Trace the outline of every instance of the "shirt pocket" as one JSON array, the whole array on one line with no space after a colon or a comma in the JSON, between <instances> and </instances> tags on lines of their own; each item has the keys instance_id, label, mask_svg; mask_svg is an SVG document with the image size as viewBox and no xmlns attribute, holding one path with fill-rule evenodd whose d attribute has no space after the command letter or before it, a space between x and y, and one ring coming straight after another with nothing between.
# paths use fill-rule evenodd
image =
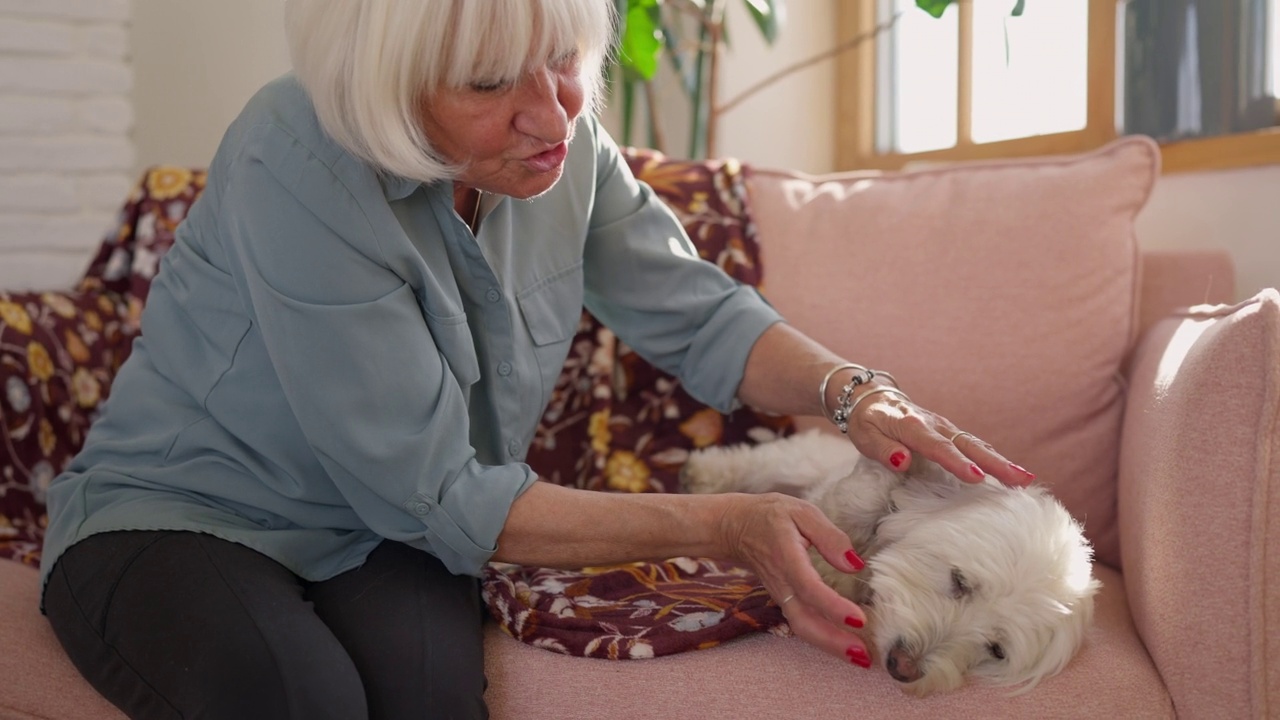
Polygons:
<instances>
[{"instance_id":1,"label":"shirt pocket","mask_svg":"<svg viewBox=\"0 0 1280 720\"><path fill-rule=\"evenodd\" d=\"M583 266L580 262L552 274L519 293L517 298L532 345L541 376L544 403L549 401L551 393L564 365L582 313L584 293Z\"/></svg>"},{"instance_id":2,"label":"shirt pocket","mask_svg":"<svg viewBox=\"0 0 1280 720\"><path fill-rule=\"evenodd\" d=\"M465 391L480 379L480 370L475 346L466 315L439 316L431 314L424 309L423 314L427 325L438 350L440 351L459 386Z\"/></svg>"}]
</instances>

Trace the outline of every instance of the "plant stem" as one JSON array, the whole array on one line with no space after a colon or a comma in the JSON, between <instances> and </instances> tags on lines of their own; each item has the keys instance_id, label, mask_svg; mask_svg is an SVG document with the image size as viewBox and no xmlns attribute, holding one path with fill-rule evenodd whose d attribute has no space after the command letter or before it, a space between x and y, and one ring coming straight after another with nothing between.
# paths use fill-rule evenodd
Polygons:
<instances>
[{"instance_id":1,"label":"plant stem","mask_svg":"<svg viewBox=\"0 0 1280 720\"><path fill-rule=\"evenodd\" d=\"M724 26L725 0L710 0L709 6L708 31L710 42L710 60L708 76L706 105L707 109L705 158L715 157L716 149L718 117L720 113L717 107L719 62Z\"/></svg>"},{"instance_id":2,"label":"plant stem","mask_svg":"<svg viewBox=\"0 0 1280 720\"><path fill-rule=\"evenodd\" d=\"M721 105L712 107L712 117L717 118L735 107L745 100L767 87L798 71L851 49L893 28L903 13L900 11L891 18L868 31L860 34L828 50L783 68L752 85Z\"/></svg>"},{"instance_id":3,"label":"plant stem","mask_svg":"<svg viewBox=\"0 0 1280 720\"><path fill-rule=\"evenodd\" d=\"M643 86L649 129L650 147L665 154L666 150L664 136L661 127L654 81L644 81Z\"/></svg>"}]
</instances>

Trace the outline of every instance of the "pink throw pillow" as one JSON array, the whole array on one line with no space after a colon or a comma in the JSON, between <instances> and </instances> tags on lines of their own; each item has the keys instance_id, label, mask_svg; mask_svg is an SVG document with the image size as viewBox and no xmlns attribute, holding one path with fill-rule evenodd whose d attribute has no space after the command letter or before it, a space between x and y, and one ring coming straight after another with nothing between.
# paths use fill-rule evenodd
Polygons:
<instances>
[{"instance_id":1,"label":"pink throw pillow","mask_svg":"<svg viewBox=\"0 0 1280 720\"><path fill-rule=\"evenodd\" d=\"M1023 160L968 163L914 172L838 174L820 177L756 170L748 183L762 247L765 295L790 322L852 361L893 372L913 399L995 446L1009 458L1034 471L1084 524L1101 561L1119 566L1115 489L1123 398L1121 365L1135 338L1139 264L1133 221L1149 197L1159 169L1159 147L1147 138L1129 136L1088 154Z\"/></svg>"}]
</instances>

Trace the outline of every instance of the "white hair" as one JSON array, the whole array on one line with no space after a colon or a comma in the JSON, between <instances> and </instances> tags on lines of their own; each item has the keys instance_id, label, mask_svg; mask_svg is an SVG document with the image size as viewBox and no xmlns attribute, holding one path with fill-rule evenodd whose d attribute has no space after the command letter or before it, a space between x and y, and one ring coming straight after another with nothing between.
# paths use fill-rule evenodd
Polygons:
<instances>
[{"instance_id":1,"label":"white hair","mask_svg":"<svg viewBox=\"0 0 1280 720\"><path fill-rule=\"evenodd\" d=\"M323 130L349 153L381 169L408 178L429 182L452 177L458 171L434 151L422 130L420 109L428 93L436 87L461 87L478 80L517 77L521 72L576 50L584 88L584 108L595 113L602 95L603 69L613 38L614 0L287 0L284 20L294 73L311 98Z\"/></svg>"}]
</instances>

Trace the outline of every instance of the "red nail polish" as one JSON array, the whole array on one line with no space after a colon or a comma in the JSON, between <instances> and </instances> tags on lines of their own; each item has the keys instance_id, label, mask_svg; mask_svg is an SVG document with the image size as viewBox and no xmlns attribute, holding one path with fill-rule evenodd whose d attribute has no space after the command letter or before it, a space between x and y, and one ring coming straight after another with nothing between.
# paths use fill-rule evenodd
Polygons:
<instances>
[{"instance_id":1,"label":"red nail polish","mask_svg":"<svg viewBox=\"0 0 1280 720\"><path fill-rule=\"evenodd\" d=\"M865 566L865 562L858 556L854 550L849 550L845 552L845 557L855 571L861 571Z\"/></svg>"},{"instance_id":2,"label":"red nail polish","mask_svg":"<svg viewBox=\"0 0 1280 720\"><path fill-rule=\"evenodd\" d=\"M978 466L974 463L971 463L970 467L970 471L974 474L975 477L985 477L984 471Z\"/></svg>"},{"instance_id":3,"label":"red nail polish","mask_svg":"<svg viewBox=\"0 0 1280 720\"><path fill-rule=\"evenodd\" d=\"M900 468L905 461L906 457L905 453L901 451L897 451L891 455L890 460L891 465L895 468Z\"/></svg>"},{"instance_id":4,"label":"red nail polish","mask_svg":"<svg viewBox=\"0 0 1280 720\"><path fill-rule=\"evenodd\" d=\"M1035 479L1037 476L1024 468L1014 463L1010 462L1010 467L1022 473L1027 476L1031 479Z\"/></svg>"},{"instance_id":5,"label":"red nail polish","mask_svg":"<svg viewBox=\"0 0 1280 720\"><path fill-rule=\"evenodd\" d=\"M863 620L855 616L850 615L845 618L845 623L851 627L858 629L863 628L864 624Z\"/></svg>"},{"instance_id":6,"label":"red nail polish","mask_svg":"<svg viewBox=\"0 0 1280 720\"><path fill-rule=\"evenodd\" d=\"M871 659L863 648L855 646L851 646L846 651L846 655L852 663L868 669L871 665Z\"/></svg>"}]
</instances>

